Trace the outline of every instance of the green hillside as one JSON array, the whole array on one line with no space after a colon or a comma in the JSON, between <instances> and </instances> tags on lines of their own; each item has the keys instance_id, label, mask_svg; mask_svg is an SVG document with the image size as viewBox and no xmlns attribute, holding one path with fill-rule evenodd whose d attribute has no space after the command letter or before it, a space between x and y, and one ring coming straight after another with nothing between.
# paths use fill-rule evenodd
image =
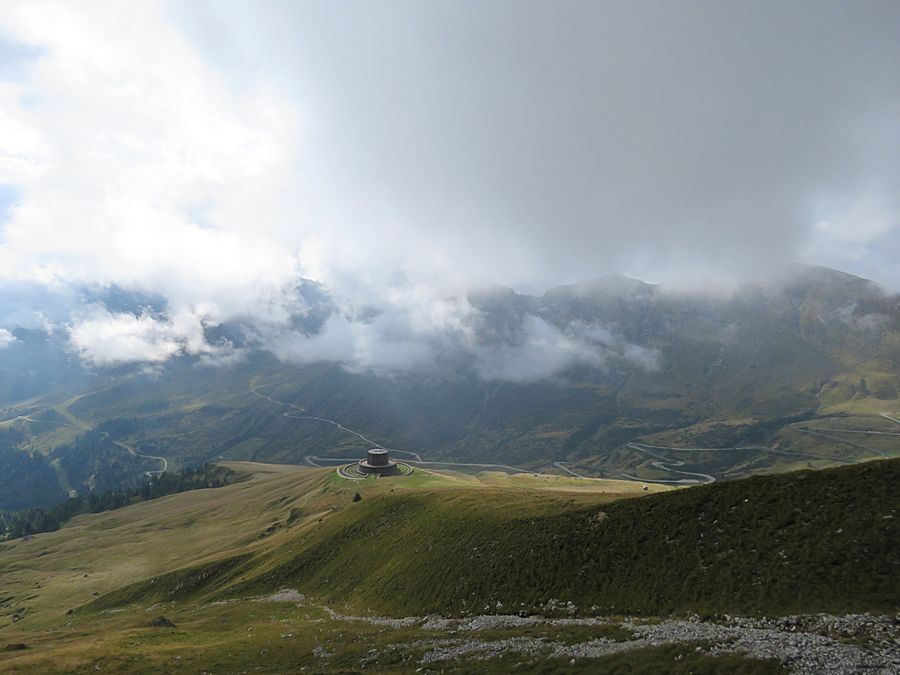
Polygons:
<instances>
[{"instance_id":1,"label":"green hillside","mask_svg":"<svg viewBox=\"0 0 900 675\"><path fill-rule=\"evenodd\" d=\"M580 499L509 490L428 489L375 494L338 512L320 527L280 541L278 546L251 556L243 555L149 580L97 600L90 607L99 608L131 602L145 603L201 597L216 599L254 595L291 586L326 601L395 614L434 612L446 615L473 613L496 607L539 611L553 601L575 604L580 612L651 614L729 612L763 614L796 612L894 610L900 600L900 540L896 520L896 485L900 484L900 460L829 470L753 478L596 506L579 504Z\"/></svg>"},{"instance_id":2,"label":"green hillside","mask_svg":"<svg viewBox=\"0 0 900 675\"><path fill-rule=\"evenodd\" d=\"M783 641L781 662L766 652L750 657L731 628L717 622L671 622L666 615L737 613L776 616L791 612L893 612L900 601L895 487L900 479L900 460L887 460L836 469L767 476L678 490L632 482L494 473L473 475L417 471L413 476L356 482L340 479L332 470L243 463L228 464L244 479L216 489L197 490L73 519L58 531L0 544L0 645L0 670L7 672L230 672L349 671L410 672L418 667L457 672L778 672L796 650L794 628L776 628L750 640ZM826 625L822 638L854 664L867 657L858 648L883 644L890 620L863 618L851 645ZM816 663L825 663L833 652L818 650Z\"/></svg>"},{"instance_id":3,"label":"green hillside","mask_svg":"<svg viewBox=\"0 0 900 675\"><path fill-rule=\"evenodd\" d=\"M58 531L39 534L32 538L0 542L0 598L0 627L17 615L25 622L63 617L66 610L75 608L130 584L198 564L223 560L237 555L252 554L254 562L290 547L305 537L325 532L326 527L361 505L376 501L379 495L401 498L408 494L431 493L448 497L463 494L476 501L503 496L550 509L571 508L572 504L601 504L631 496L646 495L639 483L490 473L475 475L418 471L413 476L357 482L339 478L333 470L247 463L227 463L238 475L233 483L217 489L201 489L147 501L104 513L81 515L69 521ZM364 496L361 502L352 501L357 490ZM653 485L648 493L667 490Z\"/></svg>"}]
</instances>

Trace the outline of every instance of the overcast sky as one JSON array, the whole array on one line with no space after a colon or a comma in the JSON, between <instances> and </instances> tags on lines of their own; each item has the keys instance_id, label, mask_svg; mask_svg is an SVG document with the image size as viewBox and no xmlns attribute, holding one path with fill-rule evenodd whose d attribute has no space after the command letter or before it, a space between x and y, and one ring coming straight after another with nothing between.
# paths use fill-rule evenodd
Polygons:
<instances>
[{"instance_id":1,"label":"overcast sky","mask_svg":"<svg viewBox=\"0 0 900 675\"><path fill-rule=\"evenodd\" d=\"M131 325L86 307L72 334L101 325L134 333L165 333L153 347L196 341L199 322L249 316L277 326L292 310L289 290L301 276L320 280L350 298L409 308L410 320L438 326L457 320L433 302L470 287L498 283L532 291L615 272L676 286L722 284L769 275L787 261L827 264L900 289L900 4L894 0L738 2L609 1L229 2L60 2L0 0L0 284L28 283L60 291L72 284L116 285L162 295L173 309L165 325Z\"/></svg>"}]
</instances>

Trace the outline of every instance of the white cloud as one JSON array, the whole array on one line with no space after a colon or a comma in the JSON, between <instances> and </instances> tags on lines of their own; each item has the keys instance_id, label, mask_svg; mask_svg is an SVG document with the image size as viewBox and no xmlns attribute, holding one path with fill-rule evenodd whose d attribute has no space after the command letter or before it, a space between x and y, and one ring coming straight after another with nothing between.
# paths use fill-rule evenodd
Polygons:
<instances>
[{"instance_id":1,"label":"white cloud","mask_svg":"<svg viewBox=\"0 0 900 675\"><path fill-rule=\"evenodd\" d=\"M115 365L133 363L159 364L177 355L189 354L202 357L205 362L229 361L238 354L228 343L213 347L204 340L202 317L190 311L176 312L171 318L161 319L145 313L139 316L125 312L113 313L104 308L98 306L87 316L76 321L68 330L71 343L85 361L97 365Z\"/></svg>"},{"instance_id":2,"label":"white cloud","mask_svg":"<svg viewBox=\"0 0 900 675\"><path fill-rule=\"evenodd\" d=\"M185 350L186 345L182 337L171 324L164 323L146 315L138 317L128 313L113 314L99 309L95 315L76 324L70 330L71 341L83 358L92 363L106 365L135 362L160 363Z\"/></svg>"},{"instance_id":3,"label":"white cloud","mask_svg":"<svg viewBox=\"0 0 900 675\"><path fill-rule=\"evenodd\" d=\"M812 229L809 239L800 254L804 260L837 267L871 278L896 290L900 290L900 267L895 263L900 252L900 199L886 191L870 189L855 198L827 208L820 208L822 217Z\"/></svg>"},{"instance_id":4,"label":"white cloud","mask_svg":"<svg viewBox=\"0 0 900 675\"><path fill-rule=\"evenodd\" d=\"M284 192L290 187L299 131L297 110L264 83L238 92L219 70L211 67L170 20L167 6L161 3L89 4L12 2L4 6L3 31L14 40L41 48L22 67L19 81L0 85L0 179L14 183L22 193L5 226L0 252L0 274L7 279L60 283L110 284L151 290L186 305L205 304L221 318L261 312L280 312L279 297L299 276L296 249L278 230L285 225Z\"/></svg>"},{"instance_id":5,"label":"white cloud","mask_svg":"<svg viewBox=\"0 0 900 675\"><path fill-rule=\"evenodd\" d=\"M802 217L814 195L849 195L850 208L822 215L806 251L807 259L896 278L900 237L895 202L885 198L897 177L896 133L882 132L894 124L897 47L889 21L865 10L853 14L801 4L782 10L754 6L738 27L726 9L657 7L648 15L627 3L576 3L570 13L526 2L512 15L503 4L355 4L9 1L3 3L0 40L28 46L14 66L0 71L0 182L13 184L17 195L0 232L0 284L35 284L72 297L83 284L161 294L168 306L160 316L124 314L73 305L68 320L76 348L92 363L159 362L185 352L216 363L241 354L206 344L203 328L232 321L255 325L260 344L293 361L336 360L355 370L427 369L440 359L469 357L484 377L529 380L619 357L652 369L658 356L589 326L555 327L532 316L519 337L490 347L476 344L476 315L464 299L467 290L494 282L533 289L617 270L700 285L710 276L766 275L778 262L798 256L812 225ZM294 290L303 275L323 280L343 300L318 333L297 331L293 321L308 310ZM819 18L814 30L807 21L811 6Z\"/></svg>"},{"instance_id":6,"label":"white cloud","mask_svg":"<svg viewBox=\"0 0 900 675\"><path fill-rule=\"evenodd\" d=\"M18 339L10 331L6 329L0 328L0 349L5 349Z\"/></svg>"},{"instance_id":7,"label":"white cloud","mask_svg":"<svg viewBox=\"0 0 900 675\"><path fill-rule=\"evenodd\" d=\"M895 198L890 198L885 194L870 190L860 195L843 208L834 209L830 215L830 219L824 219L817 222L813 229L812 247L835 245L868 245L900 227L900 210Z\"/></svg>"},{"instance_id":8,"label":"white cloud","mask_svg":"<svg viewBox=\"0 0 900 675\"><path fill-rule=\"evenodd\" d=\"M599 325L574 322L561 329L534 315L525 315L523 323L523 335L513 342L505 341L497 345L475 347L479 375L486 380L503 380L517 382L530 382L551 377L577 366L604 368L610 359L618 357L646 370L656 370L659 365L660 354L655 350L628 343Z\"/></svg>"},{"instance_id":9,"label":"white cloud","mask_svg":"<svg viewBox=\"0 0 900 675\"><path fill-rule=\"evenodd\" d=\"M393 317L385 314L367 321L352 321L337 313L328 319L320 332L313 335L306 335L295 332L286 332L269 343L269 348L281 359L304 363L331 361L342 363L350 372L370 371L385 374L415 370L428 371L434 367L435 350L424 335L391 329Z\"/></svg>"}]
</instances>

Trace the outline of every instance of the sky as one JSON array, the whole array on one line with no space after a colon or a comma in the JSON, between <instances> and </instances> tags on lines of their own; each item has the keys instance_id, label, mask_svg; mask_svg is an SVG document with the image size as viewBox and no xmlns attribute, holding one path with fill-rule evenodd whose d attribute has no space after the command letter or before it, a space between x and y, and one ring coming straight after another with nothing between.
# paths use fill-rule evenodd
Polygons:
<instances>
[{"instance_id":1,"label":"sky","mask_svg":"<svg viewBox=\"0 0 900 675\"><path fill-rule=\"evenodd\" d=\"M28 320L64 326L78 352L97 363L162 362L180 352L228 359L204 339L204 326L235 320L250 321L284 358L331 358L360 366L431 359L419 338L453 330L465 343L472 310L461 298L467 290L499 284L530 292L617 272L676 288L724 288L773 276L788 262L834 266L900 291L900 3L874 0L542 2L489 0L342 2L68 2L0 0L0 296L0 348L10 342L7 331ZM327 325L329 340L297 333L291 317L310 311L295 291L300 278L316 279L341 298L341 312ZM115 312L76 291L112 287L164 298L164 314ZM547 326L534 327L538 342L565 346L572 335L546 335ZM382 322L359 318L365 307L378 307Z\"/></svg>"}]
</instances>

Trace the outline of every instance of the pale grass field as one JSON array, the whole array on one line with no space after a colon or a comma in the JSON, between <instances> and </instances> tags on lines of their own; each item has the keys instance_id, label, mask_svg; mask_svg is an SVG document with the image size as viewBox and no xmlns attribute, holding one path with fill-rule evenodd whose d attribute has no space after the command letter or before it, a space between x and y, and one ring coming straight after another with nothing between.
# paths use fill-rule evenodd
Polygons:
<instances>
[{"instance_id":1,"label":"pale grass field","mask_svg":"<svg viewBox=\"0 0 900 675\"><path fill-rule=\"evenodd\" d=\"M365 497L386 491L431 490L511 490L524 493L545 493L580 502L599 503L622 497L658 492L668 488L652 485L644 492L640 483L526 474L509 475L494 471L473 475L417 469L412 477L351 482L338 477L334 470L241 462L226 463L244 479L222 488L190 491L107 512L76 517L56 532L39 534L27 541L17 540L0 543L0 599L11 598L0 607L0 643L20 641L21 635L59 624L70 610L117 588L170 571L242 553L278 546L282 536L296 537L302 528L314 527L348 503L356 490ZM276 530L268 537L261 534L274 523L285 520L294 508L301 514L290 530ZM11 621L16 612L22 618Z\"/></svg>"}]
</instances>

